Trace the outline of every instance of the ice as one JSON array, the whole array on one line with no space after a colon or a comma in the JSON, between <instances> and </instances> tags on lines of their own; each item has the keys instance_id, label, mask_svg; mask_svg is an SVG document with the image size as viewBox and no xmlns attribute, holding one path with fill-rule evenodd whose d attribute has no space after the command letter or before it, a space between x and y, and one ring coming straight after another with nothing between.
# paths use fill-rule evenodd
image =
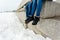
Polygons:
<instances>
[{"instance_id":1,"label":"ice","mask_svg":"<svg viewBox=\"0 0 60 40\"><path fill-rule=\"evenodd\" d=\"M13 12L10 12L6 13L0 13L0 40L46 40L46 38L45 38L41 35L36 35L33 31L29 29L25 29L22 23L21 23L16 15L17 14Z\"/></svg>"}]
</instances>

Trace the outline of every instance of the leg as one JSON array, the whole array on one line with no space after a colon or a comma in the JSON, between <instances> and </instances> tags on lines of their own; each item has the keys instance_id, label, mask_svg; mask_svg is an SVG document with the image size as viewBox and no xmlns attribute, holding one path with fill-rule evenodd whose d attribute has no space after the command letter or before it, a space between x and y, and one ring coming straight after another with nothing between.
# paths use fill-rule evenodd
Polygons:
<instances>
[{"instance_id":1,"label":"leg","mask_svg":"<svg viewBox=\"0 0 60 40\"><path fill-rule=\"evenodd\" d=\"M30 5L30 7L29 18L27 18L27 20L25 22L26 24L33 20L34 19L33 15L34 17L35 8L36 10L37 0L32 0L32 5Z\"/></svg>"},{"instance_id":2,"label":"leg","mask_svg":"<svg viewBox=\"0 0 60 40\"><path fill-rule=\"evenodd\" d=\"M27 24L35 18L29 16L31 11L32 3L33 2L28 2L28 4L26 6L26 15L27 19L25 21L26 25Z\"/></svg>"},{"instance_id":3,"label":"leg","mask_svg":"<svg viewBox=\"0 0 60 40\"><path fill-rule=\"evenodd\" d=\"M36 14L37 17L40 17L40 13L42 8L42 0L38 0L37 3Z\"/></svg>"},{"instance_id":4,"label":"leg","mask_svg":"<svg viewBox=\"0 0 60 40\"><path fill-rule=\"evenodd\" d=\"M42 8L42 0L37 0L37 6L36 11L36 15L33 21L32 25L36 25L38 22L40 18L38 17L40 17L40 13Z\"/></svg>"},{"instance_id":5,"label":"leg","mask_svg":"<svg viewBox=\"0 0 60 40\"><path fill-rule=\"evenodd\" d=\"M30 16L34 16L34 15L36 8L37 4L37 0L32 0L32 6L30 14Z\"/></svg>"},{"instance_id":6,"label":"leg","mask_svg":"<svg viewBox=\"0 0 60 40\"><path fill-rule=\"evenodd\" d=\"M29 15L31 8L32 2L28 2L28 3L25 8L26 10L26 16L28 19Z\"/></svg>"}]
</instances>

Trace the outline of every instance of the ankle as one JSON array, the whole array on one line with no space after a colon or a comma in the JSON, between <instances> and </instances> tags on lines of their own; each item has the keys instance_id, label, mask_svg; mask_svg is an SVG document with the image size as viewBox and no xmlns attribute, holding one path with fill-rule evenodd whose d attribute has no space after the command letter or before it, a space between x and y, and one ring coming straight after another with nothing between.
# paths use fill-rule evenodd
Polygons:
<instances>
[{"instance_id":1,"label":"ankle","mask_svg":"<svg viewBox=\"0 0 60 40\"><path fill-rule=\"evenodd\" d=\"M39 20L41 18L36 16L35 15L35 19Z\"/></svg>"}]
</instances>

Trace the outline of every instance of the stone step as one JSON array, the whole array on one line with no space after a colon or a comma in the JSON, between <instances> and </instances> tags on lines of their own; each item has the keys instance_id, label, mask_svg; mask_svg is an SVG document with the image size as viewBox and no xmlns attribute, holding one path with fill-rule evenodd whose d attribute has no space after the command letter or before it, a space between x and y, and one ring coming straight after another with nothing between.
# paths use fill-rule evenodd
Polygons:
<instances>
[{"instance_id":1,"label":"stone step","mask_svg":"<svg viewBox=\"0 0 60 40\"><path fill-rule=\"evenodd\" d=\"M31 21L28 25L28 28L32 30L38 34L42 34L44 37L48 37L53 39L54 40L60 40L60 17L54 17L56 18L44 19L40 19L40 20L37 25L33 26ZM25 23L24 22L26 18L25 13L26 12L24 12L17 13L18 16L20 20L24 25ZM26 27L25 24L24 26Z\"/></svg>"}]
</instances>

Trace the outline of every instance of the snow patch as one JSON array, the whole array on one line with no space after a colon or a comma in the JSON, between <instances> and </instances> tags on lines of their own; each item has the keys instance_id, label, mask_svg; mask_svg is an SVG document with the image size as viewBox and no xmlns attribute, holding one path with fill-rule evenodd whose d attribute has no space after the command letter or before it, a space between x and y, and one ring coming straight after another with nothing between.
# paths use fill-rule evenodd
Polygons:
<instances>
[{"instance_id":1,"label":"snow patch","mask_svg":"<svg viewBox=\"0 0 60 40\"><path fill-rule=\"evenodd\" d=\"M46 40L46 38L45 38L41 35L36 35L33 31L29 29L25 29L22 23L21 23L16 15L16 13L12 12L8 13L10 12L6 13L0 13L0 40ZM47 40L49 40L48 37Z\"/></svg>"}]
</instances>

